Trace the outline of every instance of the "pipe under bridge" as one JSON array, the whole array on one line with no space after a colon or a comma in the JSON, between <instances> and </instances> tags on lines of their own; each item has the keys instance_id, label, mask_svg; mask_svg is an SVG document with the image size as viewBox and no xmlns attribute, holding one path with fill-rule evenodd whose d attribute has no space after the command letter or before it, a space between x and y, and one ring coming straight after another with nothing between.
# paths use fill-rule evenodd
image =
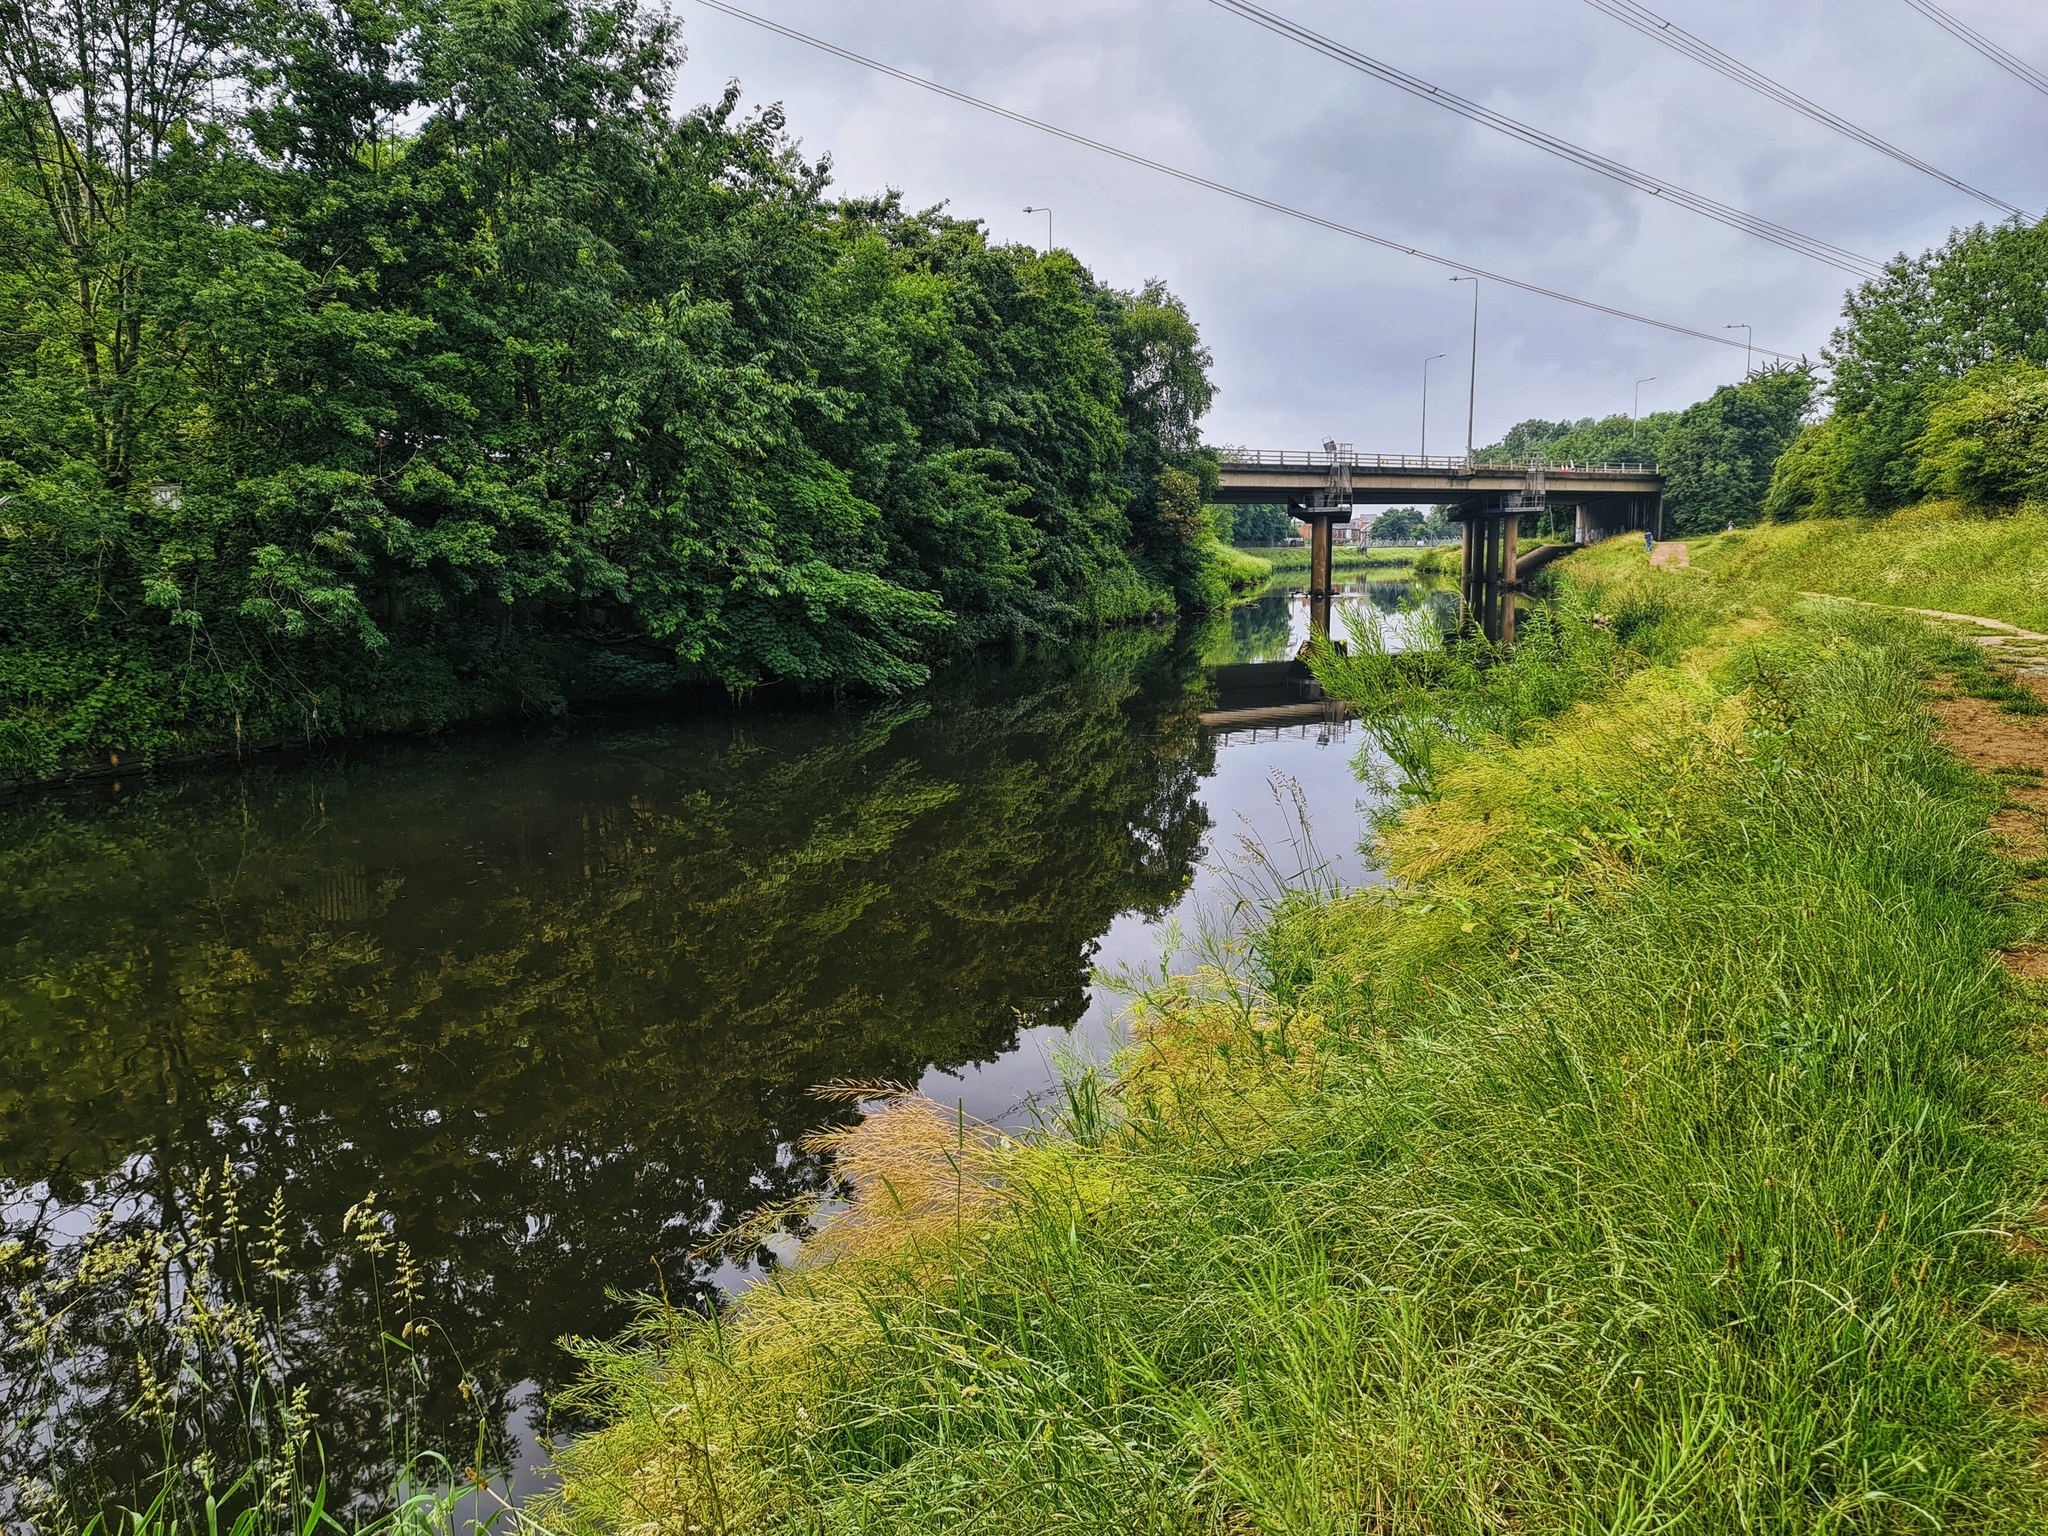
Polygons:
<instances>
[{"instance_id":1,"label":"pipe under bridge","mask_svg":"<svg viewBox=\"0 0 2048 1536\"><path fill-rule=\"evenodd\" d=\"M1466 619L1499 643L1513 643L1514 595L1526 570L1519 558L1518 533L1522 517L1554 508L1576 508L1575 544L1635 530L1662 537L1664 479L1654 466L1640 463L1491 464L1467 458L1359 454L1351 445L1327 442L1321 452L1218 449L1221 477L1216 502L1233 505L1284 505L1310 528L1312 631L1327 636L1333 592L1331 526L1350 522L1356 506L1432 505L1448 507L1450 520L1463 524L1462 593Z\"/></svg>"}]
</instances>

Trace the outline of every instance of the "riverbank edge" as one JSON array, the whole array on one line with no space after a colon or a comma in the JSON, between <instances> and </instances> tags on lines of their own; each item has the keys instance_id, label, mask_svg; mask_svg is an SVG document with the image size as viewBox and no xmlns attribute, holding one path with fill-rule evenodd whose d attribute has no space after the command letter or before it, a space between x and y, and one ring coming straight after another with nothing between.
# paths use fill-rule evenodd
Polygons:
<instances>
[{"instance_id":1,"label":"riverbank edge","mask_svg":"<svg viewBox=\"0 0 2048 1536\"><path fill-rule=\"evenodd\" d=\"M436 738L450 732L503 728L520 722L563 720L579 715L675 708L699 714L757 704L846 694L845 685L805 686L782 678L736 693L711 680L682 680L654 689L596 690L565 695L555 708L537 715L523 696L506 695L491 707L465 712L429 726L410 724L383 729L325 730L310 735L238 744L231 735L202 750L174 755L78 764L51 775L33 779L0 778L0 806L67 789L117 783L162 774L212 771L364 743ZM1124 619L1076 624L1061 639L1140 625L1149 626L1226 611L1256 596L1273 574L1270 564L1218 543L1209 553L1209 561L1225 595L1218 607L1177 615L1154 609Z\"/></svg>"},{"instance_id":2,"label":"riverbank edge","mask_svg":"<svg viewBox=\"0 0 2048 1536\"><path fill-rule=\"evenodd\" d=\"M1373 546L1365 550L1339 545L1331 550L1333 570L1399 570L1412 566L1420 558L1439 548L1456 549L1449 545L1416 547L1398 546ZM1267 563L1275 573L1306 572L1310 565L1310 551L1304 546L1271 546L1267 547L1238 547L1238 552L1255 557Z\"/></svg>"},{"instance_id":3,"label":"riverbank edge","mask_svg":"<svg viewBox=\"0 0 2048 1536\"><path fill-rule=\"evenodd\" d=\"M1019 1531L1047 1518L1287 1521L1311 1510L1452 1529L1578 1529L1585 1517L1723 1508L1802 1530L1846 1509L1933 1505L1953 1529L2015 1530L2044 1511L2036 1445L2048 1353L2038 1167L2043 1151L2038 1001L1994 962L2033 922L1981 832L2002 793L1934 743L1926 706L1954 644L1914 624L1780 603L1597 550L1570 562L1615 631L1650 626L1675 593L1704 637L1509 745L1492 741L1448 767L1440 796L1385 824L1380 853L1396 881L1387 893L1280 893L1248 942L1141 999L1132 1050L1112 1078L1077 1081L1065 1125L1023 1141L971 1130L931 1106L899 1101L836 1147L854 1196L801 1265L707 1322L654 1307L636 1336L585 1349L591 1374L576 1406L607 1423L561 1454L562 1491L544 1518L587 1532L795 1518L822 1528L947 1529L972 1512ZM1773 987L1812 1036L1787 1044ZM1864 996L1897 995L1900 1019L1867 1012ZM1716 901L1751 927L1713 928Z\"/></svg>"}]
</instances>

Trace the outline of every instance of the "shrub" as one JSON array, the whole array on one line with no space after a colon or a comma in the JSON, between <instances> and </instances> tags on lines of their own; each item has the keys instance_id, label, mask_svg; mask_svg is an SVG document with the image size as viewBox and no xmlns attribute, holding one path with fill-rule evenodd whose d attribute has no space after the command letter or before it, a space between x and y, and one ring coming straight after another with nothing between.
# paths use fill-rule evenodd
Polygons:
<instances>
[{"instance_id":1,"label":"shrub","mask_svg":"<svg viewBox=\"0 0 2048 1536\"><path fill-rule=\"evenodd\" d=\"M1930 413L1928 430L1916 443L1919 486L1977 509L2000 508L2048 495L2048 370L2025 362L2010 362L1977 368L1946 392Z\"/></svg>"}]
</instances>

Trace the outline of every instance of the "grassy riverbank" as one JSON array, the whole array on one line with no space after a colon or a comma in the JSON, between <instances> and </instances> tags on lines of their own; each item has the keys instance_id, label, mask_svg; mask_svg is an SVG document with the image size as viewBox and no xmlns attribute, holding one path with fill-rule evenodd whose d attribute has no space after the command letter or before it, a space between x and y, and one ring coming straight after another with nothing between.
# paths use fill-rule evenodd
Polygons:
<instances>
[{"instance_id":1,"label":"grassy riverbank","mask_svg":"<svg viewBox=\"0 0 2048 1536\"><path fill-rule=\"evenodd\" d=\"M1142 1000L1136 1043L1112 1075L1076 1082L1063 1127L1011 1140L902 1099L837 1144L852 1198L797 1267L713 1321L654 1306L635 1338L593 1349L583 1403L608 1425L565 1451L553 1522L577 1530L1615 1531L2031 1530L2048 1514L2037 1465L2045 1283L2033 1226L2044 1144L2033 1010L1994 961L2024 924L1982 830L2001 792L1936 745L1924 699L1954 648L1923 626L1718 583L1704 572L1646 572L1615 550L1575 559L1589 590L1499 665L1438 653L1397 663L1360 644L1324 681L1356 701L1393 786L1380 851L1396 880L1387 890L1284 893L1250 939Z\"/></svg>"},{"instance_id":2,"label":"grassy riverbank","mask_svg":"<svg viewBox=\"0 0 2048 1536\"><path fill-rule=\"evenodd\" d=\"M1241 595L1254 591L1275 573L1276 565L1267 559L1217 541L1204 550L1204 558L1209 567L1233 595Z\"/></svg>"},{"instance_id":3,"label":"grassy riverbank","mask_svg":"<svg viewBox=\"0 0 2048 1536\"><path fill-rule=\"evenodd\" d=\"M1339 571L1393 570L1414 565L1418 557L1427 554L1428 550L1398 546L1375 546L1362 550L1354 547L1338 546L1332 550L1332 568ZM1248 552L1270 563L1276 573L1307 572L1310 564L1310 551L1305 547L1273 547Z\"/></svg>"},{"instance_id":4,"label":"grassy riverbank","mask_svg":"<svg viewBox=\"0 0 2048 1536\"><path fill-rule=\"evenodd\" d=\"M1693 563L1736 583L1786 592L1815 591L1884 604L1898 604L1992 617L2030 629L2048 631L2048 583L2042 552L2048 545L2048 508L2037 504L1998 514L1973 513L1952 502L1934 502L1880 518L1821 518L1749 528L1688 543Z\"/></svg>"}]
</instances>

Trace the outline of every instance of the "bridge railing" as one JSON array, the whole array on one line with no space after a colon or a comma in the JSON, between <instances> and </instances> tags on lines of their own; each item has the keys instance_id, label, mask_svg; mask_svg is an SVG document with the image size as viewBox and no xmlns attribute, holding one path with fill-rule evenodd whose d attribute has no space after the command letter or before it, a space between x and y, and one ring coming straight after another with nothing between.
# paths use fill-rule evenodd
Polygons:
<instances>
[{"instance_id":1,"label":"bridge railing","mask_svg":"<svg viewBox=\"0 0 2048 1536\"><path fill-rule=\"evenodd\" d=\"M1334 456L1322 451L1236 449L1215 450L1226 467L1327 470L1335 463L1358 469L1435 470L1468 473L1483 469L1525 470L1533 466L1526 463L1490 463L1461 456L1378 455L1344 451ZM1542 466L1546 474L1632 476L1656 473L1655 464L1636 462L1572 462L1545 462Z\"/></svg>"}]
</instances>

